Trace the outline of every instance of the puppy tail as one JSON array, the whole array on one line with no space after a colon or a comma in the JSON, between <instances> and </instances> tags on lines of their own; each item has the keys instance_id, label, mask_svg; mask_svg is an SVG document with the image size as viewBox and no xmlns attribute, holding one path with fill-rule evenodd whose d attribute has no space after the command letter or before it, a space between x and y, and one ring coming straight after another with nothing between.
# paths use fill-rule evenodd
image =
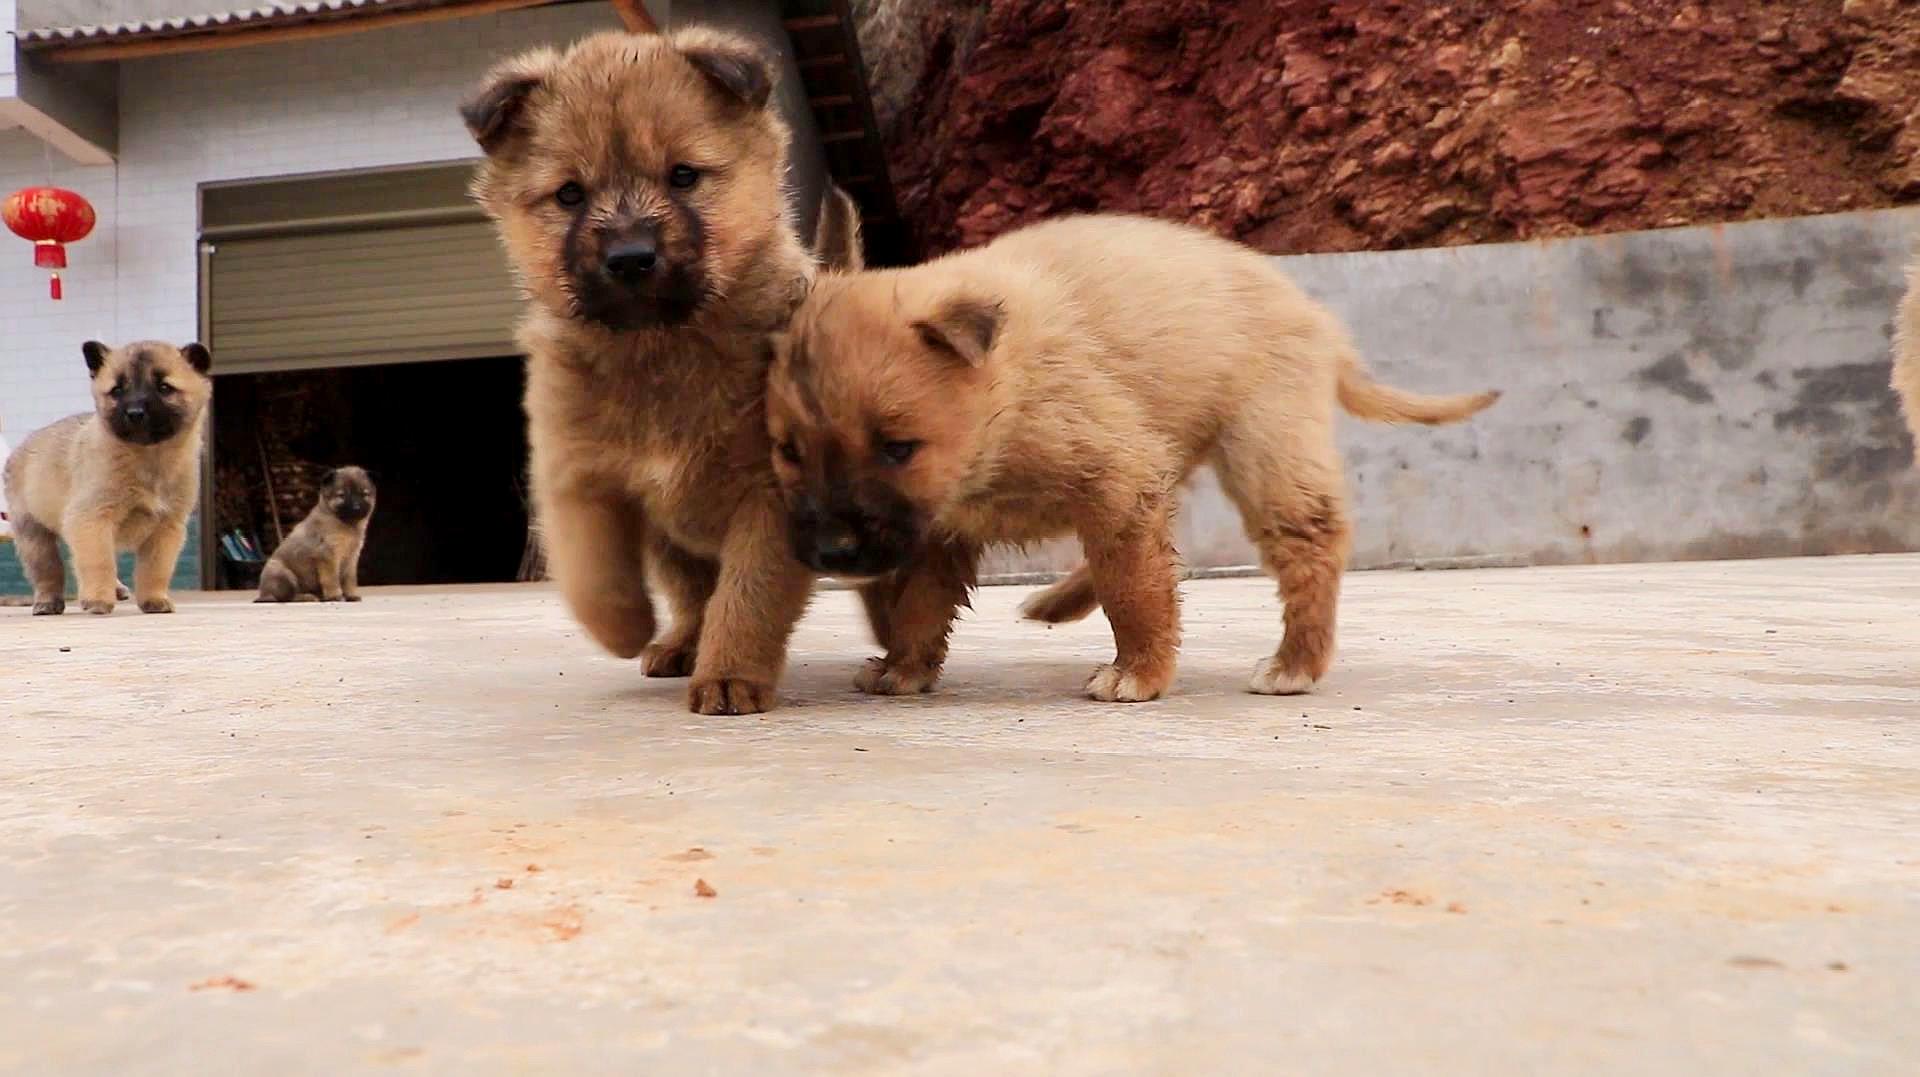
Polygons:
<instances>
[{"instance_id":1,"label":"puppy tail","mask_svg":"<svg viewBox=\"0 0 1920 1077\"><path fill-rule=\"evenodd\" d=\"M1396 389L1373 380L1357 357L1349 353L1342 358L1338 373L1338 400L1343 408L1358 418L1377 422L1440 425L1461 421L1489 407L1501 397L1501 391L1493 390L1480 393L1442 396L1425 396Z\"/></svg>"},{"instance_id":2,"label":"puppy tail","mask_svg":"<svg viewBox=\"0 0 1920 1077\"><path fill-rule=\"evenodd\" d=\"M1067 623L1082 620L1100 606L1088 566L1082 562L1066 577L1032 595L1020 606L1019 611L1023 618L1050 624Z\"/></svg>"},{"instance_id":3,"label":"puppy tail","mask_svg":"<svg viewBox=\"0 0 1920 1077\"><path fill-rule=\"evenodd\" d=\"M823 195L816 231L815 251L823 268L844 272L857 272L865 268L859 206L849 194L830 181Z\"/></svg>"},{"instance_id":4,"label":"puppy tail","mask_svg":"<svg viewBox=\"0 0 1920 1077\"><path fill-rule=\"evenodd\" d=\"M1894 354L1892 368L1892 386L1902 400L1907 423L1916 440L1920 440L1920 256L1918 256L1908 272L1908 290L1899 308L1895 321Z\"/></svg>"}]
</instances>

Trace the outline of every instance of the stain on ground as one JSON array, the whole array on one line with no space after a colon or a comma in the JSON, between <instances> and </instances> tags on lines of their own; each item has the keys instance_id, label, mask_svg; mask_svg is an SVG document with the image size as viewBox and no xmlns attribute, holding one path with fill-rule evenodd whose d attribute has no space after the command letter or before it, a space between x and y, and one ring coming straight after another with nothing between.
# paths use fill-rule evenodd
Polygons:
<instances>
[{"instance_id":1,"label":"stain on ground","mask_svg":"<svg viewBox=\"0 0 1920 1077\"><path fill-rule=\"evenodd\" d=\"M1637 416L1629 421L1625 426L1622 433L1622 439L1632 445L1639 445L1645 438L1651 429L1651 420L1645 416Z\"/></svg>"},{"instance_id":2,"label":"stain on ground","mask_svg":"<svg viewBox=\"0 0 1920 1077\"><path fill-rule=\"evenodd\" d=\"M577 907L569 905L554 910L542 919L540 926L550 933L554 941L569 941L579 936L584 928L584 916Z\"/></svg>"}]
</instances>

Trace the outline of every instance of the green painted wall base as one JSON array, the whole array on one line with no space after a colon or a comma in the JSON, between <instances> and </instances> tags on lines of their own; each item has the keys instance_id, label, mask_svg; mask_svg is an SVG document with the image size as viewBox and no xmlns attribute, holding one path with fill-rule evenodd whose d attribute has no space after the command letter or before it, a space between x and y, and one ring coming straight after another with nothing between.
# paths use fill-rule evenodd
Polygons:
<instances>
[{"instance_id":1,"label":"green painted wall base","mask_svg":"<svg viewBox=\"0 0 1920 1077\"><path fill-rule=\"evenodd\" d=\"M170 587L175 590L195 590L202 586L200 567L200 529L197 516L188 523L188 540L176 564ZM13 542L0 542L0 595L30 595L32 589L25 576ZM131 588L133 577L133 554L123 552L118 558L120 580ZM67 566L67 592L69 599L77 595L77 582L74 577L70 551L65 551Z\"/></svg>"}]
</instances>

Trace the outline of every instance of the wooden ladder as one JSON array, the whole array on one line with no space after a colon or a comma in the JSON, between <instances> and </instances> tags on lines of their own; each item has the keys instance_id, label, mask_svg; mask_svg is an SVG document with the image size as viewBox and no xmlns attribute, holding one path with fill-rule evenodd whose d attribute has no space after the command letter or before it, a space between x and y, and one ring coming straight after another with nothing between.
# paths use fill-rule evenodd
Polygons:
<instances>
[{"instance_id":1,"label":"wooden ladder","mask_svg":"<svg viewBox=\"0 0 1920 1077\"><path fill-rule=\"evenodd\" d=\"M848 0L782 0L781 12L833 180L850 194L861 208L867 260L873 265L904 265L915 261L917 254L899 211Z\"/></svg>"}]
</instances>

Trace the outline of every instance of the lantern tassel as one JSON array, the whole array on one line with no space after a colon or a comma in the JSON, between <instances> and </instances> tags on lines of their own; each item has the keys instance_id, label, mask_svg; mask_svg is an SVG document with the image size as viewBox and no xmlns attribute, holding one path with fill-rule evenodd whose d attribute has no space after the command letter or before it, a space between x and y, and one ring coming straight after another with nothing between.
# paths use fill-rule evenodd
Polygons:
<instances>
[{"instance_id":1,"label":"lantern tassel","mask_svg":"<svg viewBox=\"0 0 1920 1077\"><path fill-rule=\"evenodd\" d=\"M51 299L57 301L63 299L63 293L62 280L57 271L50 275L50 293Z\"/></svg>"}]
</instances>

